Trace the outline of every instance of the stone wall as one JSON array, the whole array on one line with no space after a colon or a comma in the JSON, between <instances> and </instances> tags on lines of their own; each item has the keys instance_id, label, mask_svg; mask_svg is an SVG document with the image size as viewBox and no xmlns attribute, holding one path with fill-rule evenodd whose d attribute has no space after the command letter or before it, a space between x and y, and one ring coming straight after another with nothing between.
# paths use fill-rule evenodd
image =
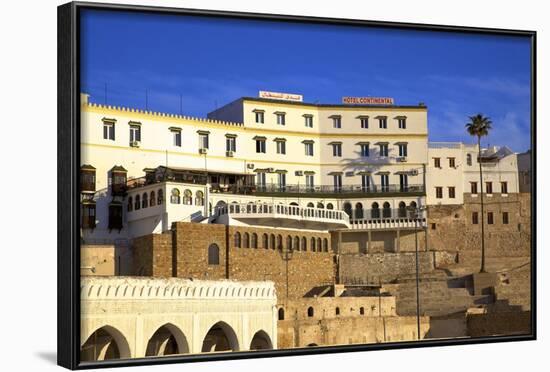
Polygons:
<instances>
[{"instance_id":1,"label":"stone wall","mask_svg":"<svg viewBox=\"0 0 550 372\"><path fill-rule=\"evenodd\" d=\"M294 320L278 321L278 348L284 348L356 344L379 343L384 342L411 341L417 339L417 319L413 316L402 317L394 316L382 316L378 317L346 317L310 320ZM421 339L429 332L429 317L421 317Z\"/></svg>"},{"instance_id":2,"label":"stone wall","mask_svg":"<svg viewBox=\"0 0 550 372\"><path fill-rule=\"evenodd\" d=\"M419 230L415 236L414 230L400 229L399 231L395 230L381 231L345 231L332 233L332 246L334 251L340 251L341 254L392 253L399 252L414 252L416 241L420 251L425 250L426 244L425 231ZM342 240L338 245L339 236Z\"/></svg>"},{"instance_id":3,"label":"stone wall","mask_svg":"<svg viewBox=\"0 0 550 372\"><path fill-rule=\"evenodd\" d=\"M94 275L103 276L111 276L117 274L116 268L115 251L115 245L82 245L81 248L80 261L81 259L80 270L82 276Z\"/></svg>"},{"instance_id":4,"label":"stone wall","mask_svg":"<svg viewBox=\"0 0 550 372\"><path fill-rule=\"evenodd\" d=\"M485 240L487 257L507 257L530 256L531 229L530 194L526 193L505 195L495 194L491 196L484 195L484 202ZM480 197L469 194L464 194L464 205L435 205L429 207L428 216L428 242L430 250L447 251L455 251L460 252L462 256L473 256L480 255L481 239L481 228ZM478 224L473 224L472 216L474 212L478 212L479 220ZM488 213L493 213L493 224L487 224ZM503 223L503 212L508 212L508 224Z\"/></svg>"},{"instance_id":5,"label":"stone wall","mask_svg":"<svg viewBox=\"0 0 550 372\"><path fill-rule=\"evenodd\" d=\"M403 252L401 253L367 254L348 254L340 256L340 277L342 283L347 284L377 283L379 282L386 283L394 280L401 276L415 274L416 270L416 260L415 253L411 252ZM456 254L444 252L419 252L419 269L420 273L427 273L438 267L443 267L456 260Z\"/></svg>"},{"instance_id":6,"label":"stone wall","mask_svg":"<svg viewBox=\"0 0 550 372\"><path fill-rule=\"evenodd\" d=\"M135 239L133 246L135 256L134 275L157 276L174 276L184 278L209 279L262 280L272 280L275 284L278 299L282 301L287 296L287 280L289 298L298 298L306 295L316 287L335 283L335 274L334 255L329 248L327 252L311 251L311 239L320 240L327 239L330 248L330 233L277 229L228 226L222 225L178 222L173 225L171 234L153 234ZM294 250L288 261L284 260L288 236L301 239L306 238L308 242L308 250ZM242 235L256 233L258 237L257 248L236 247L234 236L237 231ZM263 247L263 234L276 236L281 235L283 250ZM219 265L208 265L208 247L215 243L219 248Z\"/></svg>"},{"instance_id":7,"label":"stone wall","mask_svg":"<svg viewBox=\"0 0 550 372\"><path fill-rule=\"evenodd\" d=\"M467 325L468 335L472 337L479 337L499 335L506 335L529 334L532 332L531 325L531 311L522 311L520 312L499 312L479 314L467 314Z\"/></svg>"},{"instance_id":8,"label":"stone wall","mask_svg":"<svg viewBox=\"0 0 550 372\"><path fill-rule=\"evenodd\" d=\"M161 234L152 234L133 239L132 247L133 255L132 264L133 266L132 275L142 276L165 277L171 277L173 273L172 264L172 234L167 233Z\"/></svg>"}]
</instances>

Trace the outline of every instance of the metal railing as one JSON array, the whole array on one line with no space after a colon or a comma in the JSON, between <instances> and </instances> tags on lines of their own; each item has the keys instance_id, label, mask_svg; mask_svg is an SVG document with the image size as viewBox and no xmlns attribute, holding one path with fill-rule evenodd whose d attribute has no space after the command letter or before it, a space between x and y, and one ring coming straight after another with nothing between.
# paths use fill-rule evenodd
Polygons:
<instances>
[{"instance_id":1,"label":"metal railing","mask_svg":"<svg viewBox=\"0 0 550 372\"><path fill-rule=\"evenodd\" d=\"M344 185L340 186L328 185L317 185L313 186L296 184L288 184L283 186L276 184L270 184L268 185L233 185L225 187L212 187L211 192L229 193L238 194L271 193L325 194L330 193L344 194L355 193L371 194L388 193L423 193L425 190L424 185L419 184L411 185L388 185L384 186L374 185L370 186L356 185Z\"/></svg>"},{"instance_id":2,"label":"metal railing","mask_svg":"<svg viewBox=\"0 0 550 372\"><path fill-rule=\"evenodd\" d=\"M274 204L233 203L231 204L217 207L215 213L218 215L227 215L253 217L285 217L297 219L312 220L331 222L337 221L342 223L349 224L349 217L344 211L304 207L290 205Z\"/></svg>"}]
</instances>

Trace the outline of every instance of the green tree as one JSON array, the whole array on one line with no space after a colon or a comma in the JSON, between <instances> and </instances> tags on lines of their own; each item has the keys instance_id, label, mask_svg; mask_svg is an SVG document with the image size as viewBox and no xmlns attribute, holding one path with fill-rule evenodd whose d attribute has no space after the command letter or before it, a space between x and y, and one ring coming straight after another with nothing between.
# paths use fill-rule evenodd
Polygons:
<instances>
[{"instance_id":1,"label":"green tree","mask_svg":"<svg viewBox=\"0 0 550 372\"><path fill-rule=\"evenodd\" d=\"M492 128L491 126L492 122L489 117L486 117L481 114L477 114L477 115L469 117L470 121L466 125L467 132L472 136L477 137L478 147L478 159L480 179L480 190L481 212L481 265L480 272L482 273L486 272L485 265L485 247L484 224L485 217L484 214L483 185L483 177L481 151L481 137L487 136Z\"/></svg>"}]
</instances>

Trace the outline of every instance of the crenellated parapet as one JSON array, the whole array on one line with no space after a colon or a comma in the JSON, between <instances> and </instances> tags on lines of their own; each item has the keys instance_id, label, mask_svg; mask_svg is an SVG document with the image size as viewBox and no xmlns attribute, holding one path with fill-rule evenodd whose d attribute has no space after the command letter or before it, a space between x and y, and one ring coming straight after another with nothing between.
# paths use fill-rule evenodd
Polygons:
<instances>
[{"instance_id":1,"label":"crenellated parapet","mask_svg":"<svg viewBox=\"0 0 550 372\"><path fill-rule=\"evenodd\" d=\"M81 281L81 300L102 300L107 299L130 300L171 299L176 300L189 299L230 300L276 300L274 283L270 281L243 281L221 280L212 281L174 278L113 277L83 277Z\"/></svg>"}]
</instances>

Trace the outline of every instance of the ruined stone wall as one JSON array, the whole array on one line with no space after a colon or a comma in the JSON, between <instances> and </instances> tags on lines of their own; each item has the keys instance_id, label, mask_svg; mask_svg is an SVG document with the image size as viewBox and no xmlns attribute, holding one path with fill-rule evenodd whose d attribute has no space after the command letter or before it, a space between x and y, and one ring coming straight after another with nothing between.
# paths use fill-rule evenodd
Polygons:
<instances>
[{"instance_id":1,"label":"ruined stone wall","mask_svg":"<svg viewBox=\"0 0 550 372\"><path fill-rule=\"evenodd\" d=\"M377 283L379 282L386 283L396 279L400 276L416 274L416 262L415 253L411 252L403 252L401 253L367 254L348 254L340 256L340 277L342 283L347 284ZM420 273L426 273L431 271L437 267L443 267L456 261L456 254L444 252L419 252L419 269Z\"/></svg>"},{"instance_id":2,"label":"ruined stone wall","mask_svg":"<svg viewBox=\"0 0 550 372\"><path fill-rule=\"evenodd\" d=\"M529 334L532 332L531 325L531 311L523 311L519 312L500 312L480 314L467 314L467 327L468 335L472 337L479 337L499 335L506 335Z\"/></svg>"},{"instance_id":3,"label":"ruined stone wall","mask_svg":"<svg viewBox=\"0 0 550 372\"><path fill-rule=\"evenodd\" d=\"M390 316L371 317L367 316L346 317L308 320L292 320L278 321L278 348L337 345L375 343L417 340L417 319L413 316L402 317ZM421 317L421 338L425 337L429 330L429 317Z\"/></svg>"},{"instance_id":4,"label":"ruined stone wall","mask_svg":"<svg viewBox=\"0 0 550 372\"><path fill-rule=\"evenodd\" d=\"M530 194L523 193L506 195L494 194L492 196L484 195L484 202L485 240L487 257L504 257L529 256L530 250L531 231ZM428 217L428 238L430 250L449 251L458 251L463 256L473 256L480 255L481 237L481 229L480 196L473 196L469 194L464 194L464 205L437 205L429 207ZM478 212L478 224L473 223L473 212ZM488 213L493 213L493 224L488 223ZM503 216L504 212L508 212L508 223L504 223Z\"/></svg>"}]
</instances>

